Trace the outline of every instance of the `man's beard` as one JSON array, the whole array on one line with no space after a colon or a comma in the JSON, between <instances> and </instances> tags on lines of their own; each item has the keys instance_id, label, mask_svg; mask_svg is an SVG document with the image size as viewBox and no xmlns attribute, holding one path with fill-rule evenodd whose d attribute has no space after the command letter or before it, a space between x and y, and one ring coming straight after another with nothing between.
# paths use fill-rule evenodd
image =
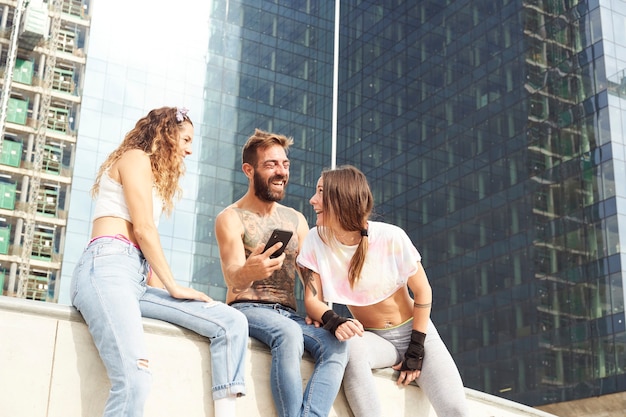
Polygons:
<instances>
[{"instance_id":1,"label":"man's beard","mask_svg":"<svg viewBox=\"0 0 626 417\"><path fill-rule=\"evenodd\" d=\"M253 177L254 179L254 187L256 196L263 201L268 202L276 202L281 201L284 197L284 188L279 192L271 192L270 185L275 179L286 180L285 176L274 176L268 179L265 183L262 178L255 172Z\"/></svg>"}]
</instances>

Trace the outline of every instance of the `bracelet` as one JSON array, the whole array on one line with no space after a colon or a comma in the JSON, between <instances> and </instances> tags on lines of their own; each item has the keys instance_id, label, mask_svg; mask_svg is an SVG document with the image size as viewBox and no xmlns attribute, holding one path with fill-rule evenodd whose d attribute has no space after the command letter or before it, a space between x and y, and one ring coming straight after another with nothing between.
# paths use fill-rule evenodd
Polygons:
<instances>
[{"instance_id":1,"label":"bracelet","mask_svg":"<svg viewBox=\"0 0 626 417\"><path fill-rule=\"evenodd\" d=\"M428 308L432 306L432 302L424 304L421 304L414 302L414 307L417 308Z\"/></svg>"}]
</instances>

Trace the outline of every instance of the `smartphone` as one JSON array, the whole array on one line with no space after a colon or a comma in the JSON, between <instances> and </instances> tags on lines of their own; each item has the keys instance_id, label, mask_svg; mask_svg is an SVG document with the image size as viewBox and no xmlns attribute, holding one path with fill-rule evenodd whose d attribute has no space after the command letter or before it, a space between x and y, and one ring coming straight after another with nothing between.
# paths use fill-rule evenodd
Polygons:
<instances>
[{"instance_id":1,"label":"smartphone","mask_svg":"<svg viewBox=\"0 0 626 417\"><path fill-rule=\"evenodd\" d=\"M283 245L279 249L270 256L270 258L275 258L281 255L286 247L292 236L293 232L288 230L274 229L263 251L264 252L277 243L282 241Z\"/></svg>"}]
</instances>

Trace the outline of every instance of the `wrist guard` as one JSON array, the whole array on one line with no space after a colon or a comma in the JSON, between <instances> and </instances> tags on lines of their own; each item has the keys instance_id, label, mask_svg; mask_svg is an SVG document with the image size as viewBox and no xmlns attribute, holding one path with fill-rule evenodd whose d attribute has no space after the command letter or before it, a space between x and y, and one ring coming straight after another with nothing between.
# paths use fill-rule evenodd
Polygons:
<instances>
[{"instance_id":1,"label":"wrist guard","mask_svg":"<svg viewBox=\"0 0 626 417\"><path fill-rule=\"evenodd\" d=\"M407 349L404 360L400 369L401 371L405 371L410 370L410 371L421 370L423 362L424 356L424 342L426 334L413 329L411 335L411 340Z\"/></svg>"},{"instance_id":2,"label":"wrist guard","mask_svg":"<svg viewBox=\"0 0 626 417\"><path fill-rule=\"evenodd\" d=\"M342 324L349 320L348 318L342 317L337 314L332 310L327 310L322 316L323 328L330 331L334 336L338 327Z\"/></svg>"}]
</instances>

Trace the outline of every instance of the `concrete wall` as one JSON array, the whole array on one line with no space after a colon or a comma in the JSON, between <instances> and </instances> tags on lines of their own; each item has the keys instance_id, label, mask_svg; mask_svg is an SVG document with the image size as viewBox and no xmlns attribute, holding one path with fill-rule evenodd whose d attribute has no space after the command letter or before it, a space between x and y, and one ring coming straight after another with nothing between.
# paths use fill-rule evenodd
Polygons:
<instances>
[{"instance_id":1,"label":"concrete wall","mask_svg":"<svg viewBox=\"0 0 626 417\"><path fill-rule=\"evenodd\" d=\"M101 415L108 392L109 383L103 366L80 314L73 308L60 305L0 296L0 417L92 417ZM154 382L146 408L146 416L159 417L164 416L208 417L214 415L211 397L210 355L207 340L171 324L145 318L144 327L147 341L151 349L151 367ZM251 339L246 360L247 396L238 399L238 417L276 417L270 392L269 371L271 358L267 349L255 340ZM393 371L383 370L374 372L382 397L393 416L436 416L424 394L416 385L400 388L395 385ZM476 391L467 389L473 417L504 417L525 416L550 417L554 415ZM334 404L330 417L352 417L344 396L341 392ZM306 357L302 363L304 383L312 371L312 362Z\"/></svg>"}]
</instances>

